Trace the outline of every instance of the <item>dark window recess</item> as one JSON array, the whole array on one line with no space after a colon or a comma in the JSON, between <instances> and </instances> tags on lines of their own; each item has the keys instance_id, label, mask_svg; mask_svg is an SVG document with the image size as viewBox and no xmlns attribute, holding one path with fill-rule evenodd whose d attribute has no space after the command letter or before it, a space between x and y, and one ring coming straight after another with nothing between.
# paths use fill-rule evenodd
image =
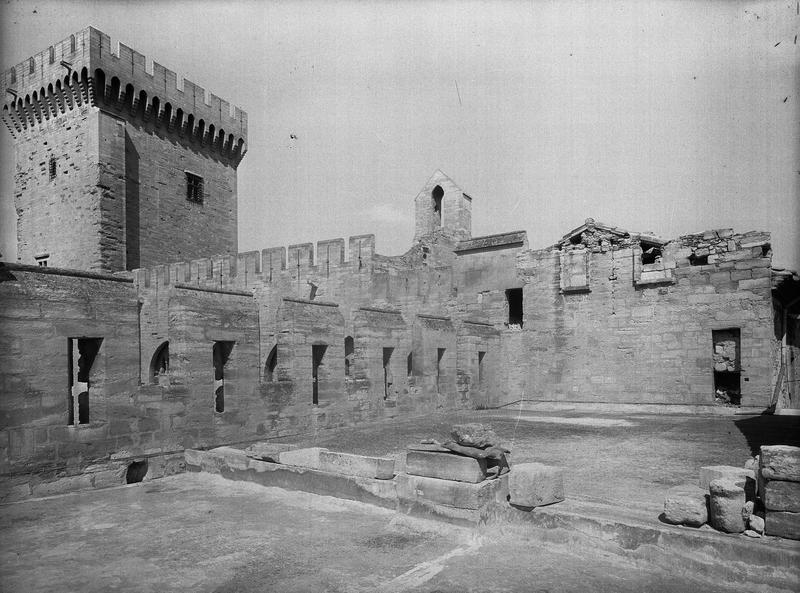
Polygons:
<instances>
[{"instance_id":1,"label":"dark window recess","mask_svg":"<svg viewBox=\"0 0 800 593\"><path fill-rule=\"evenodd\" d=\"M34 73L35 69L35 63L34 58L31 57L29 60L29 73L32 74Z\"/></svg>"},{"instance_id":2,"label":"dark window recess","mask_svg":"<svg viewBox=\"0 0 800 593\"><path fill-rule=\"evenodd\" d=\"M437 392L439 390L440 384L440 380L444 374L444 368L443 368L446 349L442 348L438 348L437 351L436 377Z\"/></svg>"},{"instance_id":3,"label":"dark window recess","mask_svg":"<svg viewBox=\"0 0 800 593\"><path fill-rule=\"evenodd\" d=\"M478 351L478 383L479 387L482 387L484 382L484 377L485 373L484 368L484 361L486 352L482 351Z\"/></svg>"},{"instance_id":4,"label":"dark window recess","mask_svg":"<svg viewBox=\"0 0 800 593\"><path fill-rule=\"evenodd\" d=\"M442 203L444 192L441 186L437 185L432 192L432 202L434 218L434 221L437 226L441 226L442 222Z\"/></svg>"},{"instance_id":5,"label":"dark window recess","mask_svg":"<svg viewBox=\"0 0 800 593\"><path fill-rule=\"evenodd\" d=\"M578 245L582 243L582 233L579 233L570 238L570 243L574 245Z\"/></svg>"},{"instance_id":6,"label":"dark window recess","mask_svg":"<svg viewBox=\"0 0 800 593\"><path fill-rule=\"evenodd\" d=\"M70 52L73 53L76 51L76 39L74 34L70 36Z\"/></svg>"},{"instance_id":7,"label":"dark window recess","mask_svg":"<svg viewBox=\"0 0 800 593\"><path fill-rule=\"evenodd\" d=\"M506 289L506 297L508 309L508 325L514 325L522 327L523 323L523 288Z\"/></svg>"},{"instance_id":8,"label":"dark window recess","mask_svg":"<svg viewBox=\"0 0 800 593\"><path fill-rule=\"evenodd\" d=\"M324 357L327 349L327 345L312 345L312 403L316 406L319 402L319 384L321 376L324 372Z\"/></svg>"},{"instance_id":9,"label":"dark window recess","mask_svg":"<svg viewBox=\"0 0 800 593\"><path fill-rule=\"evenodd\" d=\"M155 352L151 361L150 370L150 375L152 383L158 383L160 377L167 375L169 371L169 342L167 341L160 345Z\"/></svg>"},{"instance_id":10,"label":"dark window recess","mask_svg":"<svg viewBox=\"0 0 800 593\"><path fill-rule=\"evenodd\" d=\"M213 347L214 386L215 404L215 412L222 413L225 409L225 368L229 361L235 342L229 341L215 341Z\"/></svg>"},{"instance_id":11,"label":"dark window recess","mask_svg":"<svg viewBox=\"0 0 800 593\"><path fill-rule=\"evenodd\" d=\"M391 369L391 360L394 348L389 347L383 347L383 360L384 382L384 399L389 399L391 393L391 389L394 381Z\"/></svg>"},{"instance_id":12,"label":"dark window recess","mask_svg":"<svg viewBox=\"0 0 800 593\"><path fill-rule=\"evenodd\" d=\"M56 178L57 174L57 161L55 157L51 157L49 160L49 179L52 180Z\"/></svg>"},{"instance_id":13,"label":"dark window recess","mask_svg":"<svg viewBox=\"0 0 800 593\"><path fill-rule=\"evenodd\" d=\"M17 80L16 79L16 69L14 68L12 68L10 72L10 80L11 84L15 84Z\"/></svg>"},{"instance_id":14,"label":"dark window recess","mask_svg":"<svg viewBox=\"0 0 800 593\"><path fill-rule=\"evenodd\" d=\"M90 420L89 397L91 386L92 367L99 351L103 338L68 338L68 363L69 367L68 374L69 381L68 404L68 424L73 426L89 424Z\"/></svg>"},{"instance_id":15,"label":"dark window recess","mask_svg":"<svg viewBox=\"0 0 800 593\"><path fill-rule=\"evenodd\" d=\"M642 242L641 245L641 263L646 265L660 262L662 257L662 252L660 246L654 244L650 244Z\"/></svg>"},{"instance_id":16,"label":"dark window recess","mask_svg":"<svg viewBox=\"0 0 800 593\"><path fill-rule=\"evenodd\" d=\"M277 344L271 350L267 358L265 366L265 376L264 378L266 382L275 382L275 373L277 366Z\"/></svg>"},{"instance_id":17,"label":"dark window recess","mask_svg":"<svg viewBox=\"0 0 800 593\"><path fill-rule=\"evenodd\" d=\"M708 263L708 254L699 256L694 254L689 256L690 265L694 266L707 265Z\"/></svg>"},{"instance_id":18,"label":"dark window recess","mask_svg":"<svg viewBox=\"0 0 800 593\"><path fill-rule=\"evenodd\" d=\"M407 375L408 377L412 377L413 373L413 352L410 352L407 357Z\"/></svg>"},{"instance_id":19,"label":"dark window recess","mask_svg":"<svg viewBox=\"0 0 800 593\"><path fill-rule=\"evenodd\" d=\"M352 367L354 355L354 340L351 336L347 336L344 341L345 359L345 376L349 377L352 373Z\"/></svg>"},{"instance_id":20,"label":"dark window recess","mask_svg":"<svg viewBox=\"0 0 800 593\"><path fill-rule=\"evenodd\" d=\"M187 172L186 173L187 192L186 197L188 201L203 204L203 178L197 175Z\"/></svg>"},{"instance_id":21,"label":"dark window recess","mask_svg":"<svg viewBox=\"0 0 800 593\"><path fill-rule=\"evenodd\" d=\"M49 64L53 64L55 60L55 51L53 46L52 45L49 49Z\"/></svg>"},{"instance_id":22,"label":"dark window recess","mask_svg":"<svg viewBox=\"0 0 800 593\"><path fill-rule=\"evenodd\" d=\"M41 267L48 267L48 262L49 256L41 256L35 258L38 266Z\"/></svg>"}]
</instances>

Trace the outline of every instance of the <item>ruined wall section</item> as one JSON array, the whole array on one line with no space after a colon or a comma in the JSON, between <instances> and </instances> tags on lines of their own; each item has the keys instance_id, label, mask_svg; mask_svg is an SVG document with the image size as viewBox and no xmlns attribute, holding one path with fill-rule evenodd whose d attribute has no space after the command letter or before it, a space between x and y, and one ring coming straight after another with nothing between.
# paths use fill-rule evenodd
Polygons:
<instances>
[{"instance_id":1,"label":"ruined wall section","mask_svg":"<svg viewBox=\"0 0 800 593\"><path fill-rule=\"evenodd\" d=\"M140 447L144 450L152 446L156 427L151 425L145 408L133 404L138 386L138 340L136 290L131 282L77 273L68 275L52 270L43 271L34 266L9 265L4 267L0 291L0 361L3 369L0 379L3 396L0 402L0 471L3 475L1 497L19 497L49 494L47 482L58 477L74 481L73 488L93 485L96 475L79 476L87 467L100 460L107 460L110 452ZM68 349L70 338L103 339L88 378L88 422L79 426L69 423L70 366ZM73 365L78 354L73 351Z\"/></svg>"},{"instance_id":2,"label":"ruined wall section","mask_svg":"<svg viewBox=\"0 0 800 593\"><path fill-rule=\"evenodd\" d=\"M660 260L649 265L661 266L662 274L649 278L641 262L642 249L635 237L587 249L583 244L574 245L573 250L586 250L585 267L574 258L566 258L569 248L563 247L531 252L526 265L532 280L525 298L525 350L534 354L528 366L526 397L533 399L564 401L714 405L715 395L712 331L736 328L741 334L741 406L768 407L771 394L770 381L775 342L772 330L769 235L765 233L734 234L725 230L680 238L665 245ZM584 274L585 285L578 288L576 279ZM705 260L713 248L714 262Z\"/></svg>"}]
</instances>

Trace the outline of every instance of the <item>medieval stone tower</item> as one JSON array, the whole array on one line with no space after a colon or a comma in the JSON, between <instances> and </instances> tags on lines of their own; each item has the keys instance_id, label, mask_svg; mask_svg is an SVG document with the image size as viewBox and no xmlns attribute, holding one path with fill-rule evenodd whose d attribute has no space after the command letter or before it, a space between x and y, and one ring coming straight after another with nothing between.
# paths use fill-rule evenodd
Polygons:
<instances>
[{"instance_id":1,"label":"medieval stone tower","mask_svg":"<svg viewBox=\"0 0 800 593\"><path fill-rule=\"evenodd\" d=\"M115 54L108 36L90 26L2 73L1 79L7 102L2 109L2 118L16 141L15 202L17 217L18 260L22 263L109 272L125 270L237 251L237 167L246 150L247 114L186 79L179 89L177 75L154 61L151 74L146 71L146 57L120 43Z\"/></svg>"}]
</instances>

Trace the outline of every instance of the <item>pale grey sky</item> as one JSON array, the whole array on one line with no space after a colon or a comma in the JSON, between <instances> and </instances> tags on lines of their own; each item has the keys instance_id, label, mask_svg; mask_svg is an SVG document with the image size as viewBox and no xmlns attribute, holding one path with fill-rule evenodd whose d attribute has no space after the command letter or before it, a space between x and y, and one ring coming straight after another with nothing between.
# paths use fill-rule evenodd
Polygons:
<instances>
[{"instance_id":1,"label":"pale grey sky","mask_svg":"<svg viewBox=\"0 0 800 593\"><path fill-rule=\"evenodd\" d=\"M4 69L90 24L173 70L245 109L249 115L249 151L239 169L239 247L241 251L374 232L379 253L398 254L411 246L413 198L434 170L440 167L473 197L473 233L477 235L524 229L533 248L548 246L588 216L633 231L651 231L666 238L713 228L772 231L776 265L800 268L800 56L795 37L800 31L799 0L776 2L288 2L11 1L2 3L0 52ZM14 255L13 164L10 134L1 132L0 250L8 261Z\"/></svg>"}]
</instances>

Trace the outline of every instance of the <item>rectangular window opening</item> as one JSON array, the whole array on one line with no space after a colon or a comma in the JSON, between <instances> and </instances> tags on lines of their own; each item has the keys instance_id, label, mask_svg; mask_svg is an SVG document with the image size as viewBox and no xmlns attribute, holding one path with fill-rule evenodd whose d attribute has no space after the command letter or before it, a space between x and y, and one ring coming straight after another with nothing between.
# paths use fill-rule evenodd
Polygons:
<instances>
[{"instance_id":1,"label":"rectangular window opening","mask_svg":"<svg viewBox=\"0 0 800 593\"><path fill-rule=\"evenodd\" d=\"M203 202L203 178L200 176L186 171L186 191L187 189L186 199L192 202L202 204Z\"/></svg>"},{"instance_id":2,"label":"rectangular window opening","mask_svg":"<svg viewBox=\"0 0 800 593\"><path fill-rule=\"evenodd\" d=\"M312 404L316 405L319 404L319 388L320 376L324 371L324 359L327 348L327 345L312 345Z\"/></svg>"},{"instance_id":3,"label":"rectangular window opening","mask_svg":"<svg viewBox=\"0 0 800 593\"><path fill-rule=\"evenodd\" d=\"M507 322L509 327L514 326L521 328L523 325L523 288L506 289L506 296L508 312L508 318Z\"/></svg>"},{"instance_id":4,"label":"rectangular window opening","mask_svg":"<svg viewBox=\"0 0 800 593\"><path fill-rule=\"evenodd\" d=\"M213 345L212 354L213 361L214 379L215 412L220 413L225 412L225 368L229 361L235 342L231 341L215 341Z\"/></svg>"},{"instance_id":5,"label":"rectangular window opening","mask_svg":"<svg viewBox=\"0 0 800 593\"><path fill-rule=\"evenodd\" d=\"M660 245L649 243L642 241L640 243L641 251L641 263L644 265L660 263L662 259L662 251Z\"/></svg>"},{"instance_id":6,"label":"rectangular window opening","mask_svg":"<svg viewBox=\"0 0 800 593\"><path fill-rule=\"evenodd\" d=\"M46 267L48 266L49 254L47 254L43 255L35 256L35 260L38 266L41 267Z\"/></svg>"},{"instance_id":7,"label":"rectangular window opening","mask_svg":"<svg viewBox=\"0 0 800 593\"><path fill-rule=\"evenodd\" d=\"M55 157L51 157L49 160L49 179L54 180L57 175L57 161Z\"/></svg>"},{"instance_id":8,"label":"rectangular window opening","mask_svg":"<svg viewBox=\"0 0 800 593\"><path fill-rule=\"evenodd\" d=\"M384 383L384 400L389 399L391 395L393 382L393 376L391 368L391 359L394 351L394 347L383 347L383 361Z\"/></svg>"},{"instance_id":9,"label":"rectangular window opening","mask_svg":"<svg viewBox=\"0 0 800 593\"><path fill-rule=\"evenodd\" d=\"M728 328L730 329L712 330L713 358L713 368L715 399L717 404L739 406L741 402L741 337L739 328Z\"/></svg>"},{"instance_id":10,"label":"rectangular window opening","mask_svg":"<svg viewBox=\"0 0 800 593\"><path fill-rule=\"evenodd\" d=\"M413 375L413 352L409 352L408 356L407 357L407 370L407 377L412 377Z\"/></svg>"},{"instance_id":11,"label":"rectangular window opening","mask_svg":"<svg viewBox=\"0 0 800 593\"><path fill-rule=\"evenodd\" d=\"M445 371L444 366L444 358L446 349L442 348L437 348L436 379L437 392L439 391L440 383Z\"/></svg>"},{"instance_id":12,"label":"rectangular window opening","mask_svg":"<svg viewBox=\"0 0 800 593\"><path fill-rule=\"evenodd\" d=\"M73 426L86 425L90 424L90 396L92 369L102 342L103 338L68 338L67 350L68 354L68 425Z\"/></svg>"},{"instance_id":13,"label":"rectangular window opening","mask_svg":"<svg viewBox=\"0 0 800 593\"><path fill-rule=\"evenodd\" d=\"M478 386L483 388L484 384L485 372L484 365L484 361L486 353L485 351L478 351Z\"/></svg>"}]
</instances>

